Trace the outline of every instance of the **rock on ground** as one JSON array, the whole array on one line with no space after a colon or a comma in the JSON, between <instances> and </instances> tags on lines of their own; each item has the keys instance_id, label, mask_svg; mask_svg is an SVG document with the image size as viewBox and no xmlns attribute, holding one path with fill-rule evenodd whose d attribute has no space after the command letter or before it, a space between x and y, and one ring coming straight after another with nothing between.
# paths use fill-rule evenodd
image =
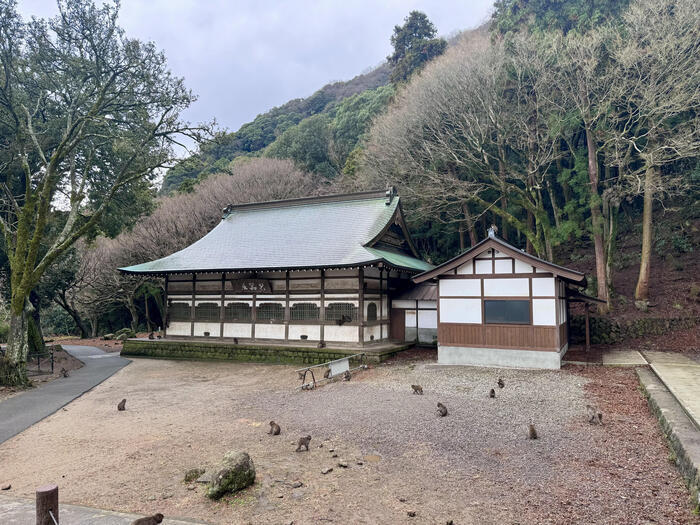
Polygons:
<instances>
[{"instance_id":1,"label":"rock on ground","mask_svg":"<svg viewBox=\"0 0 700 525\"><path fill-rule=\"evenodd\" d=\"M226 453L220 465L216 470L211 482L207 490L207 496L212 499L218 499L228 493L232 493L243 489L252 484L255 479L255 468L252 460L247 452L239 452L231 451Z\"/></svg>"}]
</instances>

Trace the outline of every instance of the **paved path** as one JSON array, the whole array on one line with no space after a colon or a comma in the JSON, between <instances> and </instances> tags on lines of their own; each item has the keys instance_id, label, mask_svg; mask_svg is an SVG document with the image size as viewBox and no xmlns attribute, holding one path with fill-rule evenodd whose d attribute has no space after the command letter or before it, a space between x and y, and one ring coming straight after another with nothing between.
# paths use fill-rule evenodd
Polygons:
<instances>
[{"instance_id":1,"label":"paved path","mask_svg":"<svg viewBox=\"0 0 700 525\"><path fill-rule=\"evenodd\" d=\"M59 520L61 524L72 525L129 525L136 519L143 516L109 511L74 505L59 504ZM4 525L36 525L35 502L31 500L20 498L13 498L0 495L0 522ZM163 520L162 525L190 525L194 524L205 525L204 523L184 520L171 519L167 517Z\"/></svg>"},{"instance_id":2,"label":"paved path","mask_svg":"<svg viewBox=\"0 0 700 525\"><path fill-rule=\"evenodd\" d=\"M611 351L605 351L602 356L602 364L606 366L634 366L647 365L646 361L638 351L634 350L615 350Z\"/></svg>"},{"instance_id":3,"label":"paved path","mask_svg":"<svg viewBox=\"0 0 700 525\"><path fill-rule=\"evenodd\" d=\"M40 387L26 391L0 402L0 444L50 415L102 382L131 362L115 353L107 353L97 348L89 346L83 346L63 345L64 349L85 364L82 368L72 371L69 377L56 379Z\"/></svg>"},{"instance_id":4,"label":"paved path","mask_svg":"<svg viewBox=\"0 0 700 525\"><path fill-rule=\"evenodd\" d=\"M700 428L700 363L693 360L679 353L644 351L644 356L649 363L652 369L668 389L679 402L698 428Z\"/></svg>"}]
</instances>

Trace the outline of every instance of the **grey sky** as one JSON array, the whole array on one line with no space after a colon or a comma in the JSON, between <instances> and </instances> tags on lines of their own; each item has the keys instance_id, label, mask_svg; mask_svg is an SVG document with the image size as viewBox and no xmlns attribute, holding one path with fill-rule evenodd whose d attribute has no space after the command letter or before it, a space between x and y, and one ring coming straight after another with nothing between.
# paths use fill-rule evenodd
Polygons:
<instances>
[{"instance_id":1,"label":"grey sky","mask_svg":"<svg viewBox=\"0 0 700 525\"><path fill-rule=\"evenodd\" d=\"M442 36L485 22L494 0L360 0L356 1L174 0L122 0L120 20L128 35L144 40L152 40L163 50L174 73L185 78L187 85L200 97L185 116L194 122L215 118L221 126L233 131L259 114L292 98L306 97L328 82L348 79L383 61L390 51L389 39L393 28L413 9L424 11L437 27ZM55 0L19 0L19 8L24 16L53 16L57 11Z\"/></svg>"}]
</instances>

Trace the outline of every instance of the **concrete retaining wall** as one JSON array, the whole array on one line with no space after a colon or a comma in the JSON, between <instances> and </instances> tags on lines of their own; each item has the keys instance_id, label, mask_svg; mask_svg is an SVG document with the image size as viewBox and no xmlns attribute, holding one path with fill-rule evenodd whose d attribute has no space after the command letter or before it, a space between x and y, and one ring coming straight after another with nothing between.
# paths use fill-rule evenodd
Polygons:
<instances>
[{"instance_id":1,"label":"concrete retaining wall","mask_svg":"<svg viewBox=\"0 0 700 525\"><path fill-rule=\"evenodd\" d=\"M125 341L121 355L131 357L140 357L176 359L217 360L248 362L296 364L317 364L363 352L357 349L351 349L292 347L247 344L239 345L193 341L183 341L130 339ZM371 362L382 362L411 345L393 348L380 352L375 351L366 353L366 361Z\"/></svg>"}]
</instances>

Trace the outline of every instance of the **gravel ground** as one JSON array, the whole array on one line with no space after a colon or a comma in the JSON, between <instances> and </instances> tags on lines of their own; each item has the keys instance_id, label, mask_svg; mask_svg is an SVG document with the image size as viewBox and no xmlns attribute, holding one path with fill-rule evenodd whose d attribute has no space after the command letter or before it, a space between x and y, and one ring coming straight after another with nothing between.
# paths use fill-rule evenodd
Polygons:
<instances>
[{"instance_id":1,"label":"gravel ground","mask_svg":"<svg viewBox=\"0 0 700 525\"><path fill-rule=\"evenodd\" d=\"M434 367L424 360L427 354L414 351L389 364L356 374L350 382L335 382L310 392L298 392L293 367L244 364L138 360L63 410L0 446L0 482L12 482L14 494L31 496L35 487L49 481L59 481L63 501L117 510L201 519L214 523L447 523L654 523L700 523L691 511L683 481L669 460L668 450L639 390L633 370L572 367L557 372ZM181 481L185 470L198 465L210 469L227 450L247 449L259 472L254 487L214 504L205 499L202 486L189 487ZM604 426L590 426L585 421L585 404L597 404L604 413ZM297 438L311 433L311 452L294 453ZM270 418L282 425L282 435L273 437L265 434ZM534 423L541 438L532 442L525 437L528 423ZM447 406L450 415L440 419L434 411L439 400ZM410 383L423 385L424 396L411 395ZM127 396L127 412L118 413L114 405ZM504 390L495 385L499 375L506 381ZM496 400L488 397L489 388L496 388ZM330 467L334 470L324 476L320 470ZM304 485L292 489L295 480Z\"/></svg>"}]
</instances>

